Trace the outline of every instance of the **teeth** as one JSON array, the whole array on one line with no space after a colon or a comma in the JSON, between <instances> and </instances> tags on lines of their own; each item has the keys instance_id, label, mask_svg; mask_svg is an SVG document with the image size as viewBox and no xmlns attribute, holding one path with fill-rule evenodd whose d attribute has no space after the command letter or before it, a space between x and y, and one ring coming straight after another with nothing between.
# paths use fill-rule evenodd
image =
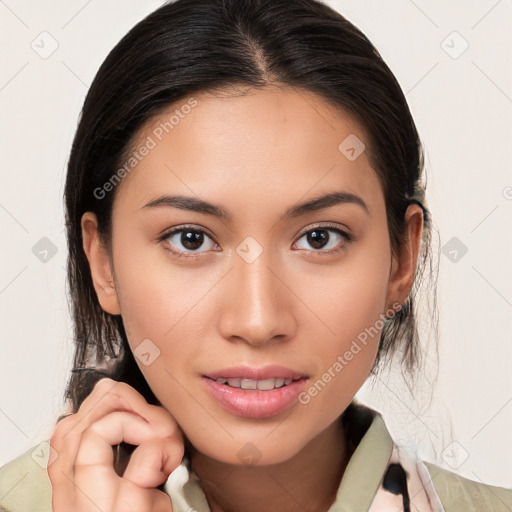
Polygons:
<instances>
[{"instance_id":1,"label":"teeth","mask_svg":"<svg viewBox=\"0 0 512 512\"><path fill-rule=\"evenodd\" d=\"M241 387L241 379L239 378L231 378L227 380L228 385L232 387L237 387L237 388Z\"/></svg>"},{"instance_id":2,"label":"teeth","mask_svg":"<svg viewBox=\"0 0 512 512\"><path fill-rule=\"evenodd\" d=\"M276 378L275 381L275 387L277 388L281 387L284 383L284 379L280 378Z\"/></svg>"},{"instance_id":3,"label":"teeth","mask_svg":"<svg viewBox=\"0 0 512 512\"><path fill-rule=\"evenodd\" d=\"M263 380L257 380L241 378L218 378L217 381L220 384L227 384L232 387L239 388L247 390L270 390L279 388L285 385L289 385L292 381L292 379L275 378L271 378Z\"/></svg>"}]
</instances>

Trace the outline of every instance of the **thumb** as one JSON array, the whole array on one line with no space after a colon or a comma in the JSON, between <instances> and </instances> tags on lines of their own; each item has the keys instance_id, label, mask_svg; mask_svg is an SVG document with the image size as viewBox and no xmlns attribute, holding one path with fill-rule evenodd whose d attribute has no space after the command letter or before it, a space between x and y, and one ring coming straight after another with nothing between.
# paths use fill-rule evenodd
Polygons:
<instances>
[{"instance_id":1,"label":"thumb","mask_svg":"<svg viewBox=\"0 0 512 512\"><path fill-rule=\"evenodd\" d=\"M140 487L147 488L155 488L165 482L170 474L181 464L184 454L184 446L181 440L174 438L162 438L145 442L137 447L132 454L126 470L123 475L123 479L127 480Z\"/></svg>"}]
</instances>

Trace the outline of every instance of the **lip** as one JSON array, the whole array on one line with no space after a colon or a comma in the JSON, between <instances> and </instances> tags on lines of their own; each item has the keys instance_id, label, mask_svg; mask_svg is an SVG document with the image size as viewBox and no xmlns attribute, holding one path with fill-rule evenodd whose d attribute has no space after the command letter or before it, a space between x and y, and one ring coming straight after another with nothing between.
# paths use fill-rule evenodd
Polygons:
<instances>
[{"instance_id":1,"label":"lip","mask_svg":"<svg viewBox=\"0 0 512 512\"><path fill-rule=\"evenodd\" d=\"M278 365L269 365L259 368L244 366L229 367L217 371L209 372L203 376L216 381L219 378L243 378L255 380L263 380L271 378L279 378L296 380L309 377L309 376L301 372Z\"/></svg>"},{"instance_id":2,"label":"lip","mask_svg":"<svg viewBox=\"0 0 512 512\"><path fill-rule=\"evenodd\" d=\"M241 388L235 388L225 384L221 384L212 378L203 376L202 380L207 390L214 399L225 409L229 412L235 415L248 418L266 418L278 415L293 406L298 400L298 396L303 389L308 379L303 377L293 381L288 385L272 390L245 390ZM265 369L266 375L270 369ZM219 378L223 375L219 374Z\"/></svg>"}]
</instances>

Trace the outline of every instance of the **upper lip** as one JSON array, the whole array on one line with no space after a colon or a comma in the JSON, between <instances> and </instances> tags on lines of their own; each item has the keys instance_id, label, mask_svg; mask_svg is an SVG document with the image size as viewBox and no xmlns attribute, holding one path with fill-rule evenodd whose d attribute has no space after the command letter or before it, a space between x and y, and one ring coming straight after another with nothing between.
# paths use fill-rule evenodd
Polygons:
<instances>
[{"instance_id":1,"label":"upper lip","mask_svg":"<svg viewBox=\"0 0 512 512\"><path fill-rule=\"evenodd\" d=\"M259 368L244 366L229 367L216 371L208 372L205 376L211 379L216 380L220 378L244 378L254 380L265 380L271 378L279 378L296 380L302 378L307 378L308 376L302 372L277 365L270 365Z\"/></svg>"}]
</instances>

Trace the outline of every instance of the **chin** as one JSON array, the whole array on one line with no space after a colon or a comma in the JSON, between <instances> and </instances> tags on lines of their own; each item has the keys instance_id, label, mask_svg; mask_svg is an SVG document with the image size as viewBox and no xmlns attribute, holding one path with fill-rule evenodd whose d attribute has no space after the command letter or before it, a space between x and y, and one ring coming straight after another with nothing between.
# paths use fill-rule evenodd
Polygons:
<instances>
[{"instance_id":1,"label":"chin","mask_svg":"<svg viewBox=\"0 0 512 512\"><path fill-rule=\"evenodd\" d=\"M288 446L283 444L284 440L275 435L274 441L270 441L263 436L254 436L253 440L247 439L247 440L232 438L217 441L211 438L205 439L201 439L197 442L187 436L187 438L194 449L205 456L222 463L234 466L247 467L263 466L282 463L292 458L301 448L301 446L293 445Z\"/></svg>"}]
</instances>

